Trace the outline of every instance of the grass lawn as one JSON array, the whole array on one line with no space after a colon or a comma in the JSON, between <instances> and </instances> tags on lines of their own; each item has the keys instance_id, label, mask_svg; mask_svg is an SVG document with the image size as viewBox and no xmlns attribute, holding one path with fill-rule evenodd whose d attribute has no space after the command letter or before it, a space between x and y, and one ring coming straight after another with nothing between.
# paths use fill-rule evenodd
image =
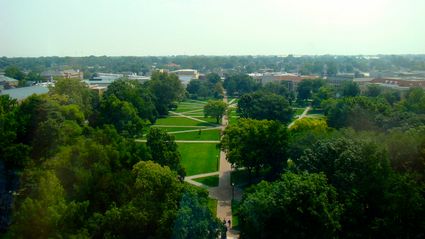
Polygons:
<instances>
[{"instance_id":1,"label":"grass lawn","mask_svg":"<svg viewBox=\"0 0 425 239\"><path fill-rule=\"evenodd\" d=\"M207 131L201 130L201 133L199 133L199 130L194 132L178 133L173 134L176 140L219 140L220 138L220 132L217 128L217 130L205 130Z\"/></svg>"},{"instance_id":2,"label":"grass lawn","mask_svg":"<svg viewBox=\"0 0 425 239\"><path fill-rule=\"evenodd\" d=\"M171 117L167 118L161 118L156 121L156 124L159 125L168 125L187 126L211 126L211 124L200 122L190 119L182 117Z\"/></svg>"},{"instance_id":3,"label":"grass lawn","mask_svg":"<svg viewBox=\"0 0 425 239\"><path fill-rule=\"evenodd\" d=\"M200 110L198 111L186 113L183 114L189 116L204 117L204 114L203 110Z\"/></svg>"},{"instance_id":4,"label":"grass lawn","mask_svg":"<svg viewBox=\"0 0 425 239\"><path fill-rule=\"evenodd\" d=\"M239 228L238 217L239 203L241 202L234 200L232 200L232 206L231 204L232 210L232 229L238 230Z\"/></svg>"},{"instance_id":5,"label":"grass lawn","mask_svg":"<svg viewBox=\"0 0 425 239\"><path fill-rule=\"evenodd\" d=\"M206 121L213 124L217 124L216 121L216 119L211 117L207 117L201 116L203 117L193 117L195 118Z\"/></svg>"},{"instance_id":6,"label":"grass lawn","mask_svg":"<svg viewBox=\"0 0 425 239\"><path fill-rule=\"evenodd\" d=\"M207 186L212 187L217 187L219 183L219 178L216 174L216 176L212 176L200 178L194 179L194 181L199 182Z\"/></svg>"},{"instance_id":7,"label":"grass lawn","mask_svg":"<svg viewBox=\"0 0 425 239\"><path fill-rule=\"evenodd\" d=\"M152 126L152 127L161 129L167 132L174 132L178 131L193 130L204 129L207 127L201 127L195 128L197 127L158 127Z\"/></svg>"},{"instance_id":8,"label":"grass lawn","mask_svg":"<svg viewBox=\"0 0 425 239\"><path fill-rule=\"evenodd\" d=\"M186 106L180 106L175 110L173 111L176 112L183 112L197 110L202 109L203 111L203 106L188 106L184 105Z\"/></svg>"},{"instance_id":9,"label":"grass lawn","mask_svg":"<svg viewBox=\"0 0 425 239\"><path fill-rule=\"evenodd\" d=\"M300 115L304 112L305 108L295 108L294 117L296 115Z\"/></svg>"},{"instance_id":10,"label":"grass lawn","mask_svg":"<svg viewBox=\"0 0 425 239\"><path fill-rule=\"evenodd\" d=\"M189 176L198 174L214 172L218 171L219 149L215 146L218 144L210 143L178 143L178 148L182 158L182 164L186 171L186 175Z\"/></svg>"},{"instance_id":11,"label":"grass lawn","mask_svg":"<svg viewBox=\"0 0 425 239\"><path fill-rule=\"evenodd\" d=\"M215 218L218 215L216 215L217 213L217 201L216 199L208 198L208 207L211 211Z\"/></svg>"}]
</instances>

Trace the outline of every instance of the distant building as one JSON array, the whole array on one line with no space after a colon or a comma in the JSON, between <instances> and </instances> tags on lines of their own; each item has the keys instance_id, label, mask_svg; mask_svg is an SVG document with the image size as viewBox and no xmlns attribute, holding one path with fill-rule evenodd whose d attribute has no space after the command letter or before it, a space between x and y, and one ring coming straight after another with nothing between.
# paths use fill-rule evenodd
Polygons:
<instances>
[{"instance_id":1,"label":"distant building","mask_svg":"<svg viewBox=\"0 0 425 239\"><path fill-rule=\"evenodd\" d=\"M284 83L290 91L296 91L298 85L302 80L309 79L320 79L320 77L316 75L306 75L300 76L300 75L283 72L273 72L271 73L255 73L247 74L250 76L255 79L258 83L260 83L264 85L271 82L284 82Z\"/></svg>"},{"instance_id":2,"label":"distant building","mask_svg":"<svg viewBox=\"0 0 425 239\"><path fill-rule=\"evenodd\" d=\"M183 69L174 71L170 72L173 73L177 75L180 80L183 84L188 84L190 80L195 79L199 79L199 74L197 70L189 69Z\"/></svg>"},{"instance_id":3,"label":"distant building","mask_svg":"<svg viewBox=\"0 0 425 239\"><path fill-rule=\"evenodd\" d=\"M15 79L2 75L0 75L0 89L8 89L17 87L19 83L19 81Z\"/></svg>"},{"instance_id":4,"label":"distant building","mask_svg":"<svg viewBox=\"0 0 425 239\"><path fill-rule=\"evenodd\" d=\"M55 77L56 78L76 79L80 79L83 80L83 72L79 70L75 70L71 69L72 70L66 70L60 71L52 70L46 71L41 73L41 75L44 79L48 81L53 81Z\"/></svg>"},{"instance_id":5,"label":"distant building","mask_svg":"<svg viewBox=\"0 0 425 239\"><path fill-rule=\"evenodd\" d=\"M380 85L382 86L400 90L406 90L414 87L418 87L424 89L425 89L425 79L413 79L393 78L375 78L369 83Z\"/></svg>"},{"instance_id":6,"label":"distant building","mask_svg":"<svg viewBox=\"0 0 425 239\"><path fill-rule=\"evenodd\" d=\"M29 87L25 87L10 89L6 90L2 90L0 93L0 95L8 95L12 98L21 101L19 100L23 100L30 96L34 94L43 94L48 93L49 89L49 88L41 86L31 86Z\"/></svg>"},{"instance_id":7,"label":"distant building","mask_svg":"<svg viewBox=\"0 0 425 239\"><path fill-rule=\"evenodd\" d=\"M126 78L130 80L136 80L142 83L146 82L146 81L150 80L150 77L145 76L141 76L134 73L130 73L125 75L124 74L106 73L97 73L97 76L96 76L89 80L85 80L85 81L89 86L93 86L106 87L113 83L115 81L121 78Z\"/></svg>"}]
</instances>

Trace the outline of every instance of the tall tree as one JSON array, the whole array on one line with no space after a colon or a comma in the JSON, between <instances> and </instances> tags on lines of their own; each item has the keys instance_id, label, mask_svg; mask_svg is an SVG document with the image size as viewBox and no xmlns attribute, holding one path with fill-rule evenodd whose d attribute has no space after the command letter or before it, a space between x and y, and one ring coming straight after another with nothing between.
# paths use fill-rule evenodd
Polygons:
<instances>
[{"instance_id":1,"label":"tall tree","mask_svg":"<svg viewBox=\"0 0 425 239\"><path fill-rule=\"evenodd\" d=\"M163 166L167 166L176 171L181 177L185 177L185 171L180 162L181 160L181 156L178 150L178 146L174 141L174 136L167 134L167 132L159 128L151 128L147 135L147 142L146 144L151 154L152 160L157 163Z\"/></svg>"},{"instance_id":2,"label":"tall tree","mask_svg":"<svg viewBox=\"0 0 425 239\"><path fill-rule=\"evenodd\" d=\"M212 117L216 119L216 123L218 124L225 113L227 109L227 104L224 102L220 100L210 100L204 107L204 113L205 117L211 116Z\"/></svg>"},{"instance_id":3,"label":"tall tree","mask_svg":"<svg viewBox=\"0 0 425 239\"><path fill-rule=\"evenodd\" d=\"M151 80L146 83L148 87L152 93L155 97L155 103L157 111L161 115L168 115L168 111L172 102L182 99L184 95L184 89L178 77L174 74L163 73L159 72L154 72L151 77Z\"/></svg>"},{"instance_id":4,"label":"tall tree","mask_svg":"<svg viewBox=\"0 0 425 239\"><path fill-rule=\"evenodd\" d=\"M287 123L292 120L293 111L288 102L284 97L279 95L262 92L256 92L242 95L238 103L237 113L243 118L250 118L260 120L266 119L267 120L276 120L285 123Z\"/></svg>"},{"instance_id":5,"label":"tall tree","mask_svg":"<svg viewBox=\"0 0 425 239\"><path fill-rule=\"evenodd\" d=\"M221 143L221 147L226 153L227 160L236 167L246 167L250 175L254 170L258 175L260 168L265 168L270 170L270 175L274 176L279 173L282 169L286 167L287 157L286 152L287 154L288 135L286 126L275 121L244 119L240 119L238 125L232 125L226 128Z\"/></svg>"},{"instance_id":6,"label":"tall tree","mask_svg":"<svg viewBox=\"0 0 425 239\"><path fill-rule=\"evenodd\" d=\"M257 185L245 195L239 208L239 221L241 233L241 237L246 238L335 238L340 228L339 220L342 210L342 205L337 202L336 191L333 187L326 182L326 177L322 174L302 174L284 173L280 180L270 183L263 181Z\"/></svg>"}]
</instances>

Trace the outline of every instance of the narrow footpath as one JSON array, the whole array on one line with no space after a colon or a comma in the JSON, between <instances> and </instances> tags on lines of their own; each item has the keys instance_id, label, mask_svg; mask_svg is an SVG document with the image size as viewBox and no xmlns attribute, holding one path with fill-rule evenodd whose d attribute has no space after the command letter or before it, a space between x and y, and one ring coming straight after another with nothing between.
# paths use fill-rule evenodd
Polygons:
<instances>
[{"instance_id":1,"label":"narrow footpath","mask_svg":"<svg viewBox=\"0 0 425 239\"><path fill-rule=\"evenodd\" d=\"M307 116L308 112L312 109L311 108L309 105L298 118L290 123L288 126L288 128L291 128L294 124L297 121L302 119Z\"/></svg>"},{"instance_id":2,"label":"narrow footpath","mask_svg":"<svg viewBox=\"0 0 425 239\"><path fill-rule=\"evenodd\" d=\"M231 164L226 160L226 155L224 151L220 151L219 178L219 183L218 187L210 188L209 191L211 197L218 200L217 207L217 217L221 220L232 220L232 212L231 205L233 193L232 188L230 174L232 170ZM228 228L227 234L227 238L231 239L234 238L239 238L239 232L232 229ZM228 118L225 114L222 119L222 125L221 129L224 131L228 124ZM223 101L227 104L227 95L225 94Z\"/></svg>"}]
</instances>

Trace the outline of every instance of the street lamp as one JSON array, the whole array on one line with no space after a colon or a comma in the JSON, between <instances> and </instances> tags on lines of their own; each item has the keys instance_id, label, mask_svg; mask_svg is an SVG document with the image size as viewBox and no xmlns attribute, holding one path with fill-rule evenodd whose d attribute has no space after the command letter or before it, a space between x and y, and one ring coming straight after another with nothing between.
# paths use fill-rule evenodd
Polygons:
<instances>
[{"instance_id":1,"label":"street lamp","mask_svg":"<svg viewBox=\"0 0 425 239\"><path fill-rule=\"evenodd\" d=\"M232 187L232 202L234 199L234 188L235 184L233 182L231 183Z\"/></svg>"}]
</instances>

